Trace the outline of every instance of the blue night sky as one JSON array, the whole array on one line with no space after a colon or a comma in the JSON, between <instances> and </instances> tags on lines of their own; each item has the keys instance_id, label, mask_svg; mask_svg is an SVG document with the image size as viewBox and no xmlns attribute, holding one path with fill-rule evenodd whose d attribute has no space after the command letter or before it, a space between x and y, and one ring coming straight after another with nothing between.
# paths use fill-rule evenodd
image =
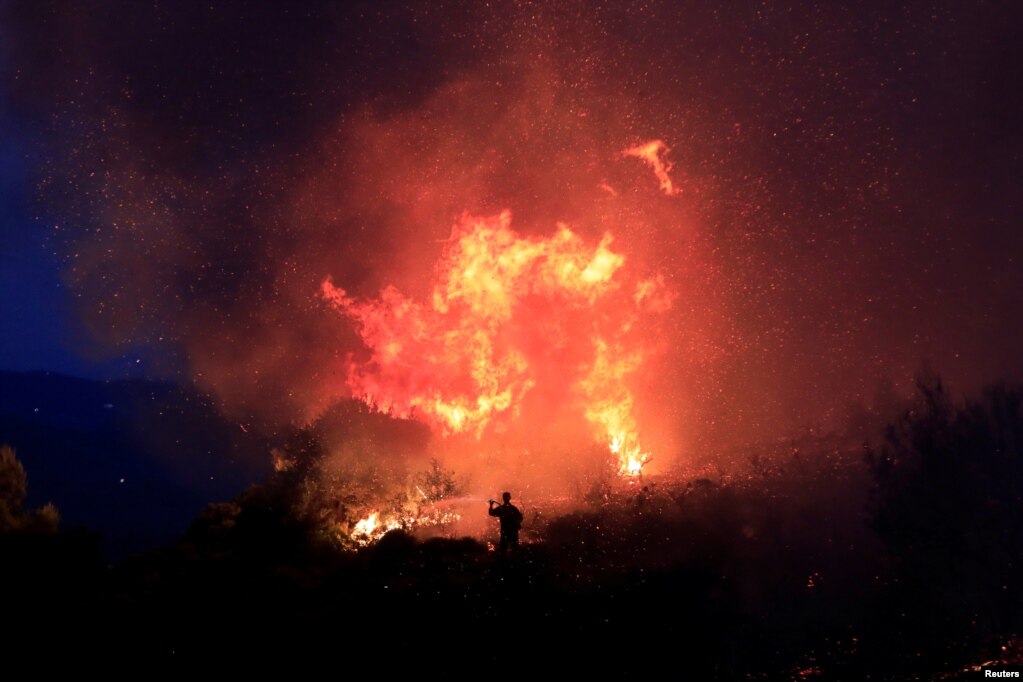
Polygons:
<instances>
[{"instance_id":1,"label":"blue night sky","mask_svg":"<svg viewBox=\"0 0 1023 682\"><path fill-rule=\"evenodd\" d=\"M19 138L17 124L7 115L1 114L0 127L5 133L0 140L0 223L4 240L0 241L0 316L7 321L9 331L0 338L0 362L3 368L18 370L49 369L73 374L94 375L98 370L74 351L68 342L71 326L69 291L61 285L59 261L47 247L47 231L44 222L34 216L33 186L26 157L30 152Z\"/></svg>"},{"instance_id":2,"label":"blue night sky","mask_svg":"<svg viewBox=\"0 0 1023 682\"><path fill-rule=\"evenodd\" d=\"M132 358L88 357L83 352L83 332L79 327L73 310L71 293L62 280L62 262L49 240L49 223L37 205L31 171L34 149L30 139L7 111L0 111L0 130L4 131L0 141L0 222L3 238L0 242L0 318L7 320L9 332L0 337L0 369L24 371L42 369L91 378L110 378L127 375L133 364Z\"/></svg>"}]
</instances>

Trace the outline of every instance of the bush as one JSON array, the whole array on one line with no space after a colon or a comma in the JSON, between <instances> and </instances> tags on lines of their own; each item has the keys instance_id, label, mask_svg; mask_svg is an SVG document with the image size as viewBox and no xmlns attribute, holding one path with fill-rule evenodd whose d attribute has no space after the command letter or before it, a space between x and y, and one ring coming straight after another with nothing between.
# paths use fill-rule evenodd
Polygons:
<instances>
[{"instance_id":1,"label":"bush","mask_svg":"<svg viewBox=\"0 0 1023 682\"><path fill-rule=\"evenodd\" d=\"M21 526L23 519L23 505L27 492L27 479L25 471L20 461L16 458L14 450L9 445L0 446L0 532L9 532L17 529Z\"/></svg>"},{"instance_id":2,"label":"bush","mask_svg":"<svg viewBox=\"0 0 1023 682\"><path fill-rule=\"evenodd\" d=\"M886 429L884 444L867 452L875 484L870 522L887 547L893 562L893 581L898 584L899 598L891 606L904 614L906 633L916 639L911 645L918 650L929 647L930 635L937 628L973 647L995 647L1001 639L1022 630L1021 611L1023 591L1023 393L1020 389L997 386L985 390L980 399L955 403L939 377L923 375L918 378L916 404Z\"/></svg>"},{"instance_id":3,"label":"bush","mask_svg":"<svg viewBox=\"0 0 1023 682\"><path fill-rule=\"evenodd\" d=\"M23 466L16 456L14 449L8 445L2 445L0 449L0 534L16 531L43 532L50 533L56 531L59 521L59 513L53 504L49 503L31 513L26 513L23 507L27 494L27 476Z\"/></svg>"}]
</instances>

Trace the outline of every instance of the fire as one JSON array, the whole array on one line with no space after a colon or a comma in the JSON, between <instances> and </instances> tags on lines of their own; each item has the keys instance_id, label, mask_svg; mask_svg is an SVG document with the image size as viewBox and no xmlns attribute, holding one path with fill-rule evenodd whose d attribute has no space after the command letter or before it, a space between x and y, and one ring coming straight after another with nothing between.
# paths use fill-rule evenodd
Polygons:
<instances>
[{"instance_id":1,"label":"fire","mask_svg":"<svg viewBox=\"0 0 1023 682\"><path fill-rule=\"evenodd\" d=\"M667 155L670 150L662 140L654 140L622 151L624 156L636 157L642 160L652 168L662 190L666 195L671 196L680 194L681 190L674 185L669 175L673 165L662 157Z\"/></svg>"},{"instance_id":2,"label":"fire","mask_svg":"<svg viewBox=\"0 0 1023 682\"><path fill-rule=\"evenodd\" d=\"M438 526L453 523L461 518L460 514L434 510L433 512L419 515L398 512L385 515L378 511L373 512L356 522L348 536L349 540L359 547L365 547L377 541L387 533L393 530L411 530L418 527Z\"/></svg>"},{"instance_id":3,"label":"fire","mask_svg":"<svg viewBox=\"0 0 1023 682\"><path fill-rule=\"evenodd\" d=\"M373 512L366 517L357 521L351 534L351 539L359 545L366 545L380 538L389 531L401 528L401 524L396 519L392 518L382 521L379 512Z\"/></svg>"},{"instance_id":4,"label":"fire","mask_svg":"<svg viewBox=\"0 0 1023 682\"><path fill-rule=\"evenodd\" d=\"M370 353L367 358L348 357L345 382L352 395L384 413L424 421L445 434L468 432L478 438L497 420L517 418L525 397L539 386L557 387L578 403L577 410L617 457L622 475L637 476L650 457L640 446L632 393L627 386L629 376L641 368L651 351L635 329L642 316L665 311L673 299L661 278L638 279L625 268L626 257L614 248L610 233L589 245L567 225L558 224L552 236L528 238L512 230L510 211L489 217L464 216L454 227L436 269L437 279L427 302L413 300L389 285L376 299L355 299L328 278L322 283L322 296L351 322ZM372 515L355 531L368 537L384 521Z\"/></svg>"}]
</instances>

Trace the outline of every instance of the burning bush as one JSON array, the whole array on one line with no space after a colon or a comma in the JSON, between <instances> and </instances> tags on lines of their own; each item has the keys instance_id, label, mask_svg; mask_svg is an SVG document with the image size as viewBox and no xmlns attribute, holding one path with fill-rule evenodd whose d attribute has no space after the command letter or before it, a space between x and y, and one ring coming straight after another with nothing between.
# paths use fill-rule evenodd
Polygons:
<instances>
[{"instance_id":1,"label":"burning bush","mask_svg":"<svg viewBox=\"0 0 1023 682\"><path fill-rule=\"evenodd\" d=\"M448 500L463 493L465 481L461 481L436 458L426 459L428 434L422 425L375 412L361 402L339 401L309 427L292 429L282 445L274 449L276 485L290 491L292 512L299 518L305 519L327 537L345 547L363 546L381 538L387 531L442 526L457 520L459 516L445 505Z\"/></svg>"}]
</instances>

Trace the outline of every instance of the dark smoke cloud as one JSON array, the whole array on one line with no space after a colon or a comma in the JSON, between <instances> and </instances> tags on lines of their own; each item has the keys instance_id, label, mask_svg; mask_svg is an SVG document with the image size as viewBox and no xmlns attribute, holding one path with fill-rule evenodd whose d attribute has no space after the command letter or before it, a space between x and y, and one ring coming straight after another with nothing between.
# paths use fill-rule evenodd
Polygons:
<instances>
[{"instance_id":1,"label":"dark smoke cloud","mask_svg":"<svg viewBox=\"0 0 1023 682\"><path fill-rule=\"evenodd\" d=\"M370 295L385 283L421 288L454 214L503 208L509 194L526 231L543 232L552 222L593 216L577 189L609 168L622 144L660 137L668 141L684 191L671 220L650 226L635 194L614 232L651 270L675 273L686 286L671 339L676 349L652 386L690 449L770 437L807 425L836 426L847 403L869 399L882 376L903 385L925 357L964 389L1019 369L1023 231L1019 230L1021 25L1017 8L949 2L936 7L769 3L712 8L703 3L653 2L637 7L575 2L534 5L351 3L324 6L25 2L5 5L6 88L18 117L36 126L41 200L89 329L109 346L136 346L220 396L229 411L283 421L306 419L336 393L339 359L358 345L350 330L315 299L319 281L327 272L350 290ZM691 358L697 328L723 355L711 367ZM555 151L548 157L508 154L516 149Z\"/></svg>"}]
</instances>

